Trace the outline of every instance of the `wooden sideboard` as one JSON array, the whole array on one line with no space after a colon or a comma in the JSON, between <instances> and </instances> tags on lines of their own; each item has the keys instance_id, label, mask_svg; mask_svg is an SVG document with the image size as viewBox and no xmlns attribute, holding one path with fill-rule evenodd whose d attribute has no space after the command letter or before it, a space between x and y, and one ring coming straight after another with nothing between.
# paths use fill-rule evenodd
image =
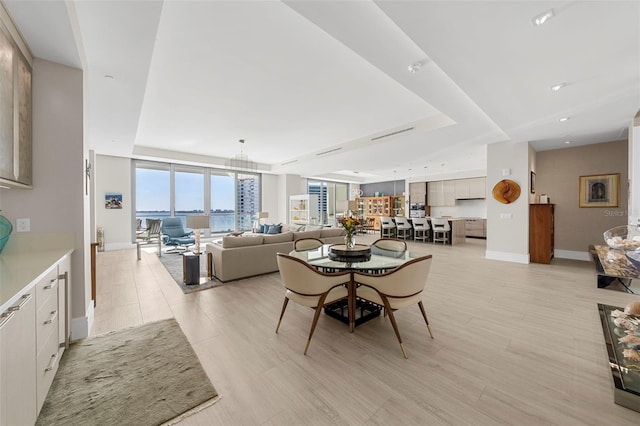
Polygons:
<instances>
[{"instance_id":1,"label":"wooden sideboard","mask_svg":"<svg viewBox=\"0 0 640 426\"><path fill-rule=\"evenodd\" d=\"M530 262L537 263L549 264L554 255L554 204L530 204L529 228L529 248Z\"/></svg>"}]
</instances>

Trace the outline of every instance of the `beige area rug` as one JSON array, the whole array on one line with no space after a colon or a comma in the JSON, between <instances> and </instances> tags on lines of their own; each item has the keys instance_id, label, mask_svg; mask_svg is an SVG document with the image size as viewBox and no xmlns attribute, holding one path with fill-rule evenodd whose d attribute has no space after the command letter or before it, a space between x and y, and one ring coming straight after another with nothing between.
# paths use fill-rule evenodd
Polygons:
<instances>
[{"instance_id":1,"label":"beige area rug","mask_svg":"<svg viewBox=\"0 0 640 426\"><path fill-rule=\"evenodd\" d=\"M174 424L183 418L215 403L219 397L203 369L196 355L174 318L119 331L112 332L73 343L63 355L60 366L37 421L36 425L147 425Z\"/></svg>"},{"instance_id":2,"label":"beige area rug","mask_svg":"<svg viewBox=\"0 0 640 426\"><path fill-rule=\"evenodd\" d=\"M215 279L210 280L206 277L207 273L207 258L206 254L202 254L199 261L200 271L200 280L199 284L187 285L183 282L183 259L181 254L175 253L169 253L157 258L160 260L160 261L170 274L176 283L185 294L217 287L227 285Z\"/></svg>"}]
</instances>

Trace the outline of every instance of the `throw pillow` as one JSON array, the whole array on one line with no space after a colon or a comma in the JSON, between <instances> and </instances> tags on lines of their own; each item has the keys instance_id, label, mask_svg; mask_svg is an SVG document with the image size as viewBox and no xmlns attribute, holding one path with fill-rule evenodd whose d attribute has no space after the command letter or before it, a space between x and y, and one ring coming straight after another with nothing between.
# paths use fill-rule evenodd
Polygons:
<instances>
[{"instance_id":1,"label":"throw pillow","mask_svg":"<svg viewBox=\"0 0 640 426\"><path fill-rule=\"evenodd\" d=\"M269 234L279 234L281 231L282 225L278 224L279 225L270 225L266 233Z\"/></svg>"}]
</instances>

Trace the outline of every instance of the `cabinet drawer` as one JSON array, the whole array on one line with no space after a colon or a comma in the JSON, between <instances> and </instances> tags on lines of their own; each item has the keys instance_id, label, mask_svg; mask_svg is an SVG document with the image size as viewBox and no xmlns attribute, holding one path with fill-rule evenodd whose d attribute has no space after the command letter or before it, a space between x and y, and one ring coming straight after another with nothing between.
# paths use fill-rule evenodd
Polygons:
<instances>
[{"instance_id":1,"label":"cabinet drawer","mask_svg":"<svg viewBox=\"0 0 640 426\"><path fill-rule=\"evenodd\" d=\"M36 319L36 326L37 348L38 353L42 349L50 334L53 333L58 334L59 328L59 316L57 300L57 294L53 297L49 297L37 312Z\"/></svg>"},{"instance_id":2,"label":"cabinet drawer","mask_svg":"<svg viewBox=\"0 0 640 426\"><path fill-rule=\"evenodd\" d=\"M42 350L38 353L37 360L36 384L37 396L37 412L39 412L43 404L56 373L59 364L58 347L58 337L57 333L50 333L48 338L44 344Z\"/></svg>"},{"instance_id":3,"label":"cabinet drawer","mask_svg":"<svg viewBox=\"0 0 640 426\"><path fill-rule=\"evenodd\" d=\"M37 283L36 288L36 309L38 310L46 303L48 298L55 297L57 302L58 283L57 272L57 267L54 267L41 281Z\"/></svg>"}]
</instances>

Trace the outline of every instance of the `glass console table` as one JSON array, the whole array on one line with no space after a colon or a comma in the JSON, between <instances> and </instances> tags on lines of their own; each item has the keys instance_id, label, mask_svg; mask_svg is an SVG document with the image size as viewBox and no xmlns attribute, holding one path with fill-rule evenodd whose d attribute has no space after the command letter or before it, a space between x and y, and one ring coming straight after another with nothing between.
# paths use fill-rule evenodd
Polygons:
<instances>
[{"instance_id":1,"label":"glass console table","mask_svg":"<svg viewBox=\"0 0 640 426\"><path fill-rule=\"evenodd\" d=\"M598 307L614 385L614 402L630 409L640 412L640 341L635 341L640 338L640 317L624 314L623 309L608 305L598 304Z\"/></svg>"}]
</instances>

